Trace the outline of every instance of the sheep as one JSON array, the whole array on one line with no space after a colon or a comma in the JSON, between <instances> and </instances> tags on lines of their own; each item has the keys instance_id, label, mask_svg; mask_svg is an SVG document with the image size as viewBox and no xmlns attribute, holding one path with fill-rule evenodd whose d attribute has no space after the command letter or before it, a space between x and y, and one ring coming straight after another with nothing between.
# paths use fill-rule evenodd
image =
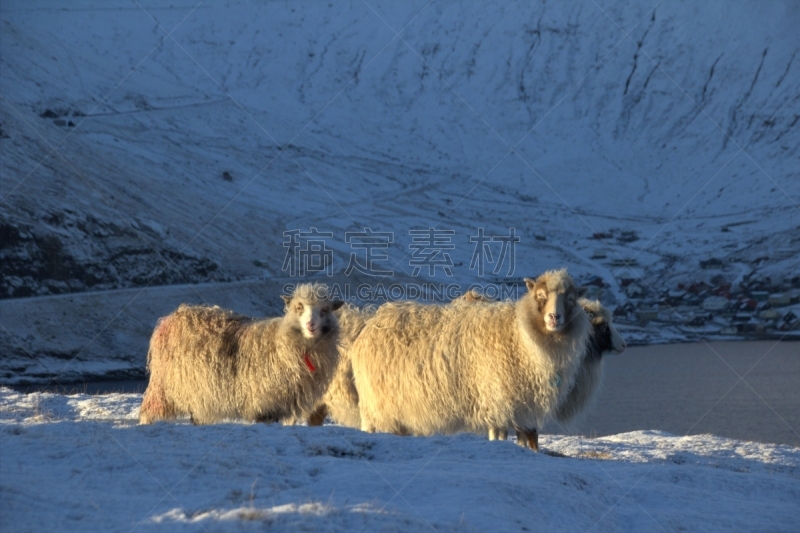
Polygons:
<instances>
[{"instance_id":1,"label":"sheep","mask_svg":"<svg viewBox=\"0 0 800 533\"><path fill-rule=\"evenodd\" d=\"M312 413L304 419L308 426L319 426L323 424L326 417L330 416L333 421L340 425L353 428L361 428L358 400L358 396L353 377L352 365L349 355L349 351L355 339L364 327L368 319L374 315L377 308L371 305L361 309L351 304L346 304L337 313L340 326L340 362L333 379L321 402L317 405ZM451 304L472 303L491 301L476 290L472 289L452 301ZM300 420L293 420L289 423L296 423Z\"/></svg>"},{"instance_id":2,"label":"sheep","mask_svg":"<svg viewBox=\"0 0 800 533\"><path fill-rule=\"evenodd\" d=\"M576 303L582 294L566 270L547 271L535 279L525 279L528 292L517 302L482 303L478 305L427 305L409 302L382 305L355 341L350 352L360 407L362 430L389 432L402 435L450 434L464 431L483 433L487 427L506 427L510 424L529 432L542 424L564 398L584 355L590 325L587 315ZM536 450L539 444L533 441L530 446Z\"/></svg>"},{"instance_id":3,"label":"sheep","mask_svg":"<svg viewBox=\"0 0 800 533\"><path fill-rule=\"evenodd\" d=\"M595 396L603 377L602 356L608 352L622 353L627 346L623 338L613 326L611 313L597 300L593 301L581 298L578 302L588 315L592 326L586 354L577 374L573 388L555 412L555 418L558 422L566 423L571 421L588 407Z\"/></svg>"},{"instance_id":4,"label":"sheep","mask_svg":"<svg viewBox=\"0 0 800 533\"><path fill-rule=\"evenodd\" d=\"M346 304L337 313L340 326L340 344L339 348L340 360L337 370L322 400L305 420L308 426L319 426L323 424L326 417L330 416L333 421L340 425L353 428L360 428L361 424L358 401L358 396L353 377L352 365L349 355L349 351L353 343L366 324L367 320L375 314L377 307L370 305L361 309L351 304ZM491 300L473 289L450 302L453 304L482 302ZM299 422L293 419L292 423Z\"/></svg>"},{"instance_id":5,"label":"sheep","mask_svg":"<svg viewBox=\"0 0 800 533\"><path fill-rule=\"evenodd\" d=\"M496 300L484 295L479 291L475 289L470 289L460 296L454 299L450 302L452 305L467 304L477 303L484 302L492 302Z\"/></svg>"},{"instance_id":6,"label":"sheep","mask_svg":"<svg viewBox=\"0 0 800 533\"><path fill-rule=\"evenodd\" d=\"M216 307L182 305L173 313L159 320L151 338L148 359L150 378L140 410L140 423L145 424L164 419L173 419L180 415L189 415L193 424L209 424L225 419L240 418L248 421L273 422L309 411L324 393L338 363L338 322L332 311L341 307L342 302L330 300L325 284L300 284L290 296L284 295L285 315L277 318L255 319Z\"/></svg>"},{"instance_id":7,"label":"sheep","mask_svg":"<svg viewBox=\"0 0 800 533\"><path fill-rule=\"evenodd\" d=\"M586 353L577 373L571 389L565 399L557 408L554 414L554 419L561 423L567 423L573 420L590 405L595 396L603 377L602 356L608 352L622 353L626 348L626 344L624 340L613 326L610 312L597 300L589 300L581 297L579 304L587 314L591 323L591 330L588 342ZM507 440L507 428L489 428L489 440ZM523 446L536 437L517 431L518 443Z\"/></svg>"},{"instance_id":8,"label":"sheep","mask_svg":"<svg viewBox=\"0 0 800 533\"><path fill-rule=\"evenodd\" d=\"M358 401L358 396L353 377L352 365L349 355L349 351L355 339L364 327L368 319L375 314L377 308L371 305L361 309L351 304L346 304L337 313L340 326L340 360L339 365L332 381L322 400L305 420L308 426L321 426L328 415L336 423L343 426L360 429L361 425ZM472 303L492 301L476 290L472 289L449 303L453 304ZM289 423L295 424L300 420L293 420Z\"/></svg>"},{"instance_id":9,"label":"sheep","mask_svg":"<svg viewBox=\"0 0 800 533\"><path fill-rule=\"evenodd\" d=\"M337 369L327 391L312 413L306 417L306 421L309 426L317 426L322 425L328 414L334 422L340 425L353 428L360 428L361 424L358 400L358 393L354 384L352 366L349 354L352 344L364 327L368 319L375 314L376 306L367 306L361 309L351 304L345 304L337 313L340 329L340 343L339 347L340 359Z\"/></svg>"}]
</instances>

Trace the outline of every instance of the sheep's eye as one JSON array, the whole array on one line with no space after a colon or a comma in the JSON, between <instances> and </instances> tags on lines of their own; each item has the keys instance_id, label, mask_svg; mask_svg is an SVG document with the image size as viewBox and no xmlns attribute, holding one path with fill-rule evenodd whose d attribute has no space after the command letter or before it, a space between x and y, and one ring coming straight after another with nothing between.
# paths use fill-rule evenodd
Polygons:
<instances>
[{"instance_id":1,"label":"sheep's eye","mask_svg":"<svg viewBox=\"0 0 800 533\"><path fill-rule=\"evenodd\" d=\"M592 312L588 312L588 316L591 320L592 319L595 317L595 314Z\"/></svg>"},{"instance_id":2,"label":"sheep's eye","mask_svg":"<svg viewBox=\"0 0 800 533\"><path fill-rule=\"evenodd\" d=\"M324 316L328 313L328 309L326 308L322 308L320 312L320 316Z\"/></svg>"},{"instance_id":3,"label":"sheep's eye","mask_svg":"<svg viewBox=\"0 0 800 533\"><path fill-rule=\"evenodd\" d=\"M304 308L303 304L297 304L296 309L296 310L298 313L302 313L304 309Z\"/></svg>"}]
</instances>

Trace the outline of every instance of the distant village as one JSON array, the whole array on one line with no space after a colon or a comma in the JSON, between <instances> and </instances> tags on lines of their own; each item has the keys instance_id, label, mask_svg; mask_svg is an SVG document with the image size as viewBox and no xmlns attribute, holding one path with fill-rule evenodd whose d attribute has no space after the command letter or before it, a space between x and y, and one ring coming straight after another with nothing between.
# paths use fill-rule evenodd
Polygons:
<instances>
[{"instance_id":1,"label":"distant village","mask_svg":"<svg viewBox=\"0 0 800 533\"><path fill-rule=\"evenodd\" d=\"M678 284L670 289L658 290L648 286L633 274L621 273L617 280L628 299L616 307L613 318L616 323L642 327L662 324L666 327L672 327L687 335L703 337L734 337L760 339L800 338L800 276L778 279L767 277L745 276L741 282L734 285L721 272L713 275L709 272L724 266L724 261L714 257L698 260L698 281ZM602 260L612 267L638 267L636 259L609 258L607 251L600 249L593 254L592 259ZM584 283L590 287L588 297L602 297L606 284L599 277ZM623 232L616 236L617 240L629 242L637 238L635 232ZM611 234L594 234L595 239L607 239ZM791 254L792 250L778 250L777 254Z\"/></svg>"}]
</instances>

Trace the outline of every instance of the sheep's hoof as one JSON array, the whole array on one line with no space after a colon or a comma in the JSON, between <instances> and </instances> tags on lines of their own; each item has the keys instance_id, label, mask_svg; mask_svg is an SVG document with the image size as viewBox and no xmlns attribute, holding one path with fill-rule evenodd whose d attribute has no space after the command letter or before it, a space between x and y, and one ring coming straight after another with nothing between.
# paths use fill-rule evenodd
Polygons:
<instances>
[{"instance_id":1,"label":"sheep's hoof","mask_svg":"<svg viewBox=\"0 0 800 533\"><path fill-rule=\"evenodd\" d=\"M324 404L312 413L312 414L308 416L307 423L308 426L322 426L324 422L327 415L327 406Z\"/></svg>"}]
</instances>

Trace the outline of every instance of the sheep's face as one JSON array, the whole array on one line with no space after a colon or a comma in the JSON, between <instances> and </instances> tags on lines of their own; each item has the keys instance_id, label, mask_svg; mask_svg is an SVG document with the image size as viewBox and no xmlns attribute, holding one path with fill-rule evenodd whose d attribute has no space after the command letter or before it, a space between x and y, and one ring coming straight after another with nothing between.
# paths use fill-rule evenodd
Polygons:
<instances>
[{"instance_id":1,"label":"sheep's face","mask_svg":"<svg viewBox=\"0 0 800 533\"><path fill-rule=\"evenodd\" d=\"M533 298L539 315L544 324L546 331L551 333L560 332L569 324L576 312L580 312L580 308L576 303L585 290L577 288L571 278L563 270L552 273L546 273L535 280L528 278L524 279L529 291L529 297Z\"/></svg>"},{"instance_id":2,"label":"sheep's face","mask_svg":"<svg viewBox=\"0 0 800 533\"><path fill-rule=\"evenodd\" d=\"M565 293L559 292L548 292L544 287L540 287L535 290L534 296L540 312L544 318L545 325L548 331L559 331L563 329L570 310L575 307L576 294L569 292Z\"/></svg>"},{"instance_id":3,"label":"sheep's face","mask_svg":"<svg viewBox=\"0 0 800 533\"><path fill-rule=\"evenodd\" d=\"M338 322L333 312L344 304L340 301L332 301L327 298L327 293L313 294L315 286L309 285L300 285L293 296L282 296L286 304L286 315L290 316L304 337L308 339L319 339L329 334L333 329L338 328Z\"/></svg>"},{"instance_id":4,"label":"sheep's face","mask_svg":"<svg viewBox=\"0 0 800 533\"><path fill-rule=\"evenodd\" d=\"M341 302L331 302L326 300L314 302L303 301L301 300L294 303L295 309L303 335L309 339L316 339L324 335L327 335L336 324L336 319L333 315L332 312L341 306Z\"/></svg>"},{"instance_id":5,"label":"sheep's face","mask_svg":"<svg viewBox=\"0 0 800 533\"><path fill-rule=\"evenodd\" d=\"M613 326L611 322L611 314L597 301L591 302L584 300L580 303L588 315L592 326L592 342L594 342L600 354L608 352L622 353L627 347L626 343L619 333Z\"/></svg>"}]
</instances>

